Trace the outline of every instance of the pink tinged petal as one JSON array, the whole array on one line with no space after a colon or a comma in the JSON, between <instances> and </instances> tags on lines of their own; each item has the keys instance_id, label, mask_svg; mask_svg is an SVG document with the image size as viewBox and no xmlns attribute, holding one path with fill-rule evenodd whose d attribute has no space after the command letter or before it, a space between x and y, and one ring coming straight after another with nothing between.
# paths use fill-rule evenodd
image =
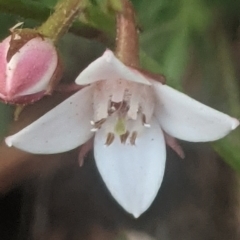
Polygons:
<instances>
[{"instance_id":1,"label":"pink tinged petal","mask_svg":"<svg viewBox=\"0 0 240 240\"><path fill-rule=\"evenodd\" d=\"M73 149L89 140L93 135L90 130L91 126L90 121L93 115L92 102L92 87L87 87L73 95L37 120L16 134L8 137L5 139L7 146L14 146L28 152L40 154L48 154L64 152Z\"/></svg>"},{"instance_id":2,"label":"pink tinged petal","mask_svg":"<svg viewBox=\"0 0 240 240\"><path fill-rule=\"evenodd\" d=\"M154 93L152 87L148 86L142 88L141 97L141 101L140 103L142 112L145 116L146 123L147 125L150 121L152 117L155 107L155 102Z\"/></svg>"},{"instance_id":3,"label":"pink tinged petal","mask_svg":"<svg viewBox=\"0 0 240 240\"><path fill-rule=\"evenodd\" d=\"M110 80L111 81L103 81L106 82L111 83L112 91L111 95L112 93L111 101L114 102L118 103L123 101L126 89L128 89L129 84L130 86L129 82L128 82L124 80L119 80L115 82L114 82Z\"/></svg>"},{"instance_id":4,"label":"pink tinged petal","mask_svg":"<svg viewBox=\"0 0 240 240\"><path fill-rule=\"evenodd\" d=\"M0 43L0 98L5 98L6 94L6 74L7 62L6 58L9 47L9 43L11 38L9 37L4 40L4 41Z\"/></svg>"},{"instance_id":5,"label":"pink tinged petal","mask_svg":"<svg viewBox=\"0 0 240 240\"><path fill-rule=\"evenodd\" d=\"M108 117L108 110L110 101L111 93L109 90L107 85L102 81L99 82L93 85L94 89L93 99L94 117L94 121L96 122L102 119L104 119Z\"/></svg>"},{"instance_id":6,"label":"pink tinged petal","mask_svg":"<svg viewBox=\"0 0 240 240\"><path fill-rule=\"evenodd\" d=\"M155 113L161 126L165 132L172 136L183 140L195 142L213 141L219 139L223 137L236 128L239 124L238 120L205 105L197 101L182 93L175 90L167 85L163 85L157 82L152 82L155 92L157 100L156 108Z\"/></svg>"},{"instance_id":7,"label":"pink tinged petal","mask_svg":"<svg viewBox=\"0 0 240 240\"><path fill-rule=\"evenodd\" d=\"M58 56L55 48L53 44L50 40L38 37L32 39L25 44L18 52L16 52L9 62L7 66L6 73L7 77L6 82L6 89L7 95L10 99L12 97L23 96L40 92L46 90L49 83L56 69L58 62Z\"/></svg>"},{"instance_id":8,"label":"pink tinged petal","mask_svg":"<svg viewBox=\"0 0 240 240\"><path fill-rule=\"evenodd\" d=\"M109 114L109 110L113 111L117 110L112 106L111 107L111 102L117 103L124 102L125 92L130 90L132 85L141 85L139 84L133 84L127 81L123 80L118 80L114 82L110 80L102 81L102 80L93 84L94 88L94 121L96 122L101 120L107 118ZM128 95L130 95L129 92Z\"/></svg>"},{"instance_id":9,"label":"pink tinged petal","mask_svg":"<svg viewBox=\"0 0 240 240\"><path fill-rule=\"evenodd\" d=\"M130 101L128 113L128 117L131 119L136 119L140 111L144 115L143 118L145 126L149 123L152 117L155 105L155 100L153 90L151 86L146 86L138 84L132 83L131 84L129 88Z\"/></svg>"},{"instance_id":10,"label":"pink tinged petal","mask_svg":"<svg viewBox=\"0 0 240 240\"><path fill-rule=\"evenodd\" d=\"M90 138L89 140L80 147L80 152L79 150L78 158L79 166L82 167L84 163L84 159L88 153L89 151L93 149L93 138Z\"/></svg>"},{"instance_id":11,"label":"pink tinged petal","mask_svg":"<svg viewBox=\"0 0 240 240\"><path fill-rule=\"evenodd\" d=\"M82 71L75 81L77 84L82 85L90 84L101 80L109 80L116 81L121 79L143 84L150 85L152 85L151 84L146 77L137 70L129 67L125 65L119 60L115 57L112 51L108 50L106 50L104 54L96 60L89 65L86 69Z\"/></svg>"},{"instance_id":12,"label":"pink tinged petal","mask_svg":"<svg viewBox=\"0 0 240 240\"><path fill-rule=\"evenodd\" d=\"M164 131L164 135L166 143L179 157L183 159L185 158L185 154L182 148L176 139L172 137L166 133Z\"/></svg>"},{"instance_id":13,"label":"pink tinged petal","mask_svg":"<svg viewBox=\"0 0 240 240\"><path fill-rule=\"evenodd\" d=\"M136 120L138 115L139 109L139 104L141 97L141 91L140 93L141 86L138 84L134 84L132 88L132 94L130 100L129 109L127 113L129 118L132 119Z\"/></svg>"},{"instance_id":14,"label":"pink tinged petal","mask_svg":"<svg viewBox=\"0 0 240 240\"><path fill-rule=\"evenodd\" d=\"M131 145L128 139L125 145L121 143L118 136L116 136L113 142L108 146L105 145L106 137L106 132L104 128L107 127L108 122L106 122L104 127L99 130L96 134L94 144L94 153L97 167L107 187L112 195L121 206L128 212L132 214L137 218L150 207L161 185L163 178L165 166L166 154L165 143L163 134L155 119L151 120L151 128L144 128L137 138L135 144L136 145Z\"/></svg>"}]
</instances>

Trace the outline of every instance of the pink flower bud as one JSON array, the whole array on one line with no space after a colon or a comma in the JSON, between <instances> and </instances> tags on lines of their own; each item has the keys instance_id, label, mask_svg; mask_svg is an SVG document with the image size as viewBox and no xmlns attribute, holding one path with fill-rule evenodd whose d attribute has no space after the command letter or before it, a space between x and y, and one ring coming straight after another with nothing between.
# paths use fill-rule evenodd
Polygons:
<instances>
[{"instance_id":1,"label":"pink flower bud","mask_svg":"<svg viewBox=\"0 0 240 240\"><path fill-rule=\"evenodd\" d=\"M12 35L3 40L0 44L0 100L6 103L15 104L28 104L37 101L45 95L51 93L53 87L60 78L61 72L61 67L59 63L59 57L55 47L51 41L43 37L34 31L26 29L26 30L13 31Z\"/></svg>"}]
</instances>

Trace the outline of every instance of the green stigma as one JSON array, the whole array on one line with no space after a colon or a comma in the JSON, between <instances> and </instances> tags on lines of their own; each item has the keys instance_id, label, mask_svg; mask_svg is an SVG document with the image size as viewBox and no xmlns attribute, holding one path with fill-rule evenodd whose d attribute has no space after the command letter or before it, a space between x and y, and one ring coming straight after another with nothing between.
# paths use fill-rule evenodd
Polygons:
<instances>
[{"instance_id":1,"label":"green stigma","mask_svg":"<svg viewBox=\"0 0 240 240\"><path fill-rule=\"evenodd\" d=\"M126 130L125 123L124 119L120 118L117 122L114 129L115 133L120 136L126 133Z\"/></svg>"}]
</instances>

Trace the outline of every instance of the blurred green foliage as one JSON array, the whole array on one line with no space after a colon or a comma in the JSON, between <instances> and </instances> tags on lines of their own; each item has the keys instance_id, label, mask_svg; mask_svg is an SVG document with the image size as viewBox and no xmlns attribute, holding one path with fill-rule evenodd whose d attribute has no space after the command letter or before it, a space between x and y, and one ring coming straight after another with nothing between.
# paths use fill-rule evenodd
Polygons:
<instances>
[{"instance_id":1,"label":"blurred green foliage","mask_svg":"<svg viewBox=\"0 0 240 240\"><path fill-rule=\"evenodd\" d=\"M157 69L165 75L167 79L167 83L178 89L183 90L184 85L198 85L197 89L194 93L195 97L199 98L204 102L218 109L226 112L240 119L239 74L237 77L237 71L240 71L240 62L235 63L233 57L234 47L234 40L239 42L238 36L240 17L240 1L236 1L232 0L228 1L220 0L209 1L205 0L179 0L143 1L133 0L138 12L139 22L143 30L141 37L141 45L145 52L153 58L144 62L151 63L151 69L157 71ZM213 146L218 153L235 169L240 170L240 135L238 130L228 136L220 141L215 142ZM192 78L186 80L185 76L189 74L190 71ZM157 62L152 62L154 58Z\"/></svg>"},{"instance_id":2,"label":"blurred green foliage","mask_svg":"<svg viewBox=\"0 0 240 240\"><path fill-rule=\"evenodd\" d=\"M3 137L6 132L6 130L8 123L10 119L10 107L2 103L0 103L0 139ZM8 33L8 29L13 26L16 22L16 18L13 16L6 14L0 14L0 21L2 25L1 24L0 38L4 38Z\"/></svg>"},{"instance_id":3,"label":"blurred green foliage","mask_svg":"<svg viewBox=\"0 0 240 240\"><path fill-rule=\"evenodd\" d=\"M4 137L4 134L6 134L7 127L10 121L11 114L11 110L10 106L8 106L4 104L0 103L0 139Z\"/></svg>"},{"instance_id":4,"label":"blurred green foliage","mask_svg":"<svg viewBox=\"0 0 240 240\"><path fill-rule=\"evenodd\" d=\"M141 62L144 67L154 72L163 73L166 77L169 85L187 92L203 102L238 118L240 118L240 97L239 93L240 65L240 61L236 62L237 58L233 59L234 51L234 45L239 39L240 5L240 1L231 0L227 1L223 0L150 0L131 0L136 8L139 27L141 31ZM92 28L102 31L112 38L114 34L114 10L122 8L119 0L90 0L88 7L80 18L80 22ZM213 144L218 153L232 166L240 171L240 140L239 129L226 138ZM0 0L0 18L2 27L0 31L0 37L5 36L8 28L21 20L18 16L11 16L4 14L4 8L1 7L1 2L6 2L9 0ZM1 118L0 133L6 128L6 120L3 120L7 113L6 109L0 105L0 114ZM43 7L53 8L58 0L35 0L35 2L41 3ZM34 22L28 20L27 24L34 26ZM24 3L30 2L30 0L25 0ZM106 39L106 45L110 42Z\"/></svg>"}]
</instances>

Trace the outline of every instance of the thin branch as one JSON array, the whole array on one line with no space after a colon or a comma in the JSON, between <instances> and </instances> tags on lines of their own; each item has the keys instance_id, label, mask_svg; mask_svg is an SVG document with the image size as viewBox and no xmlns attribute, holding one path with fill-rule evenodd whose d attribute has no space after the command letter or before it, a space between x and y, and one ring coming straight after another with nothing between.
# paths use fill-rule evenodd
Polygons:
<instances>
[{"instance_id":1,"label":"thin branch","mask_svg":"<svg viewBox=\"0 0 240 240\"><path fill-rule=\"evenodd\" d=\"M86 8L86 0L60 0L56 5L54 9L54 11L47 20L43 22L43 24L36 30L40 33L44 36L45 36L51 39L55 42L63 35L66 33L79 14Z\"/></svg>"}]
</instances>

